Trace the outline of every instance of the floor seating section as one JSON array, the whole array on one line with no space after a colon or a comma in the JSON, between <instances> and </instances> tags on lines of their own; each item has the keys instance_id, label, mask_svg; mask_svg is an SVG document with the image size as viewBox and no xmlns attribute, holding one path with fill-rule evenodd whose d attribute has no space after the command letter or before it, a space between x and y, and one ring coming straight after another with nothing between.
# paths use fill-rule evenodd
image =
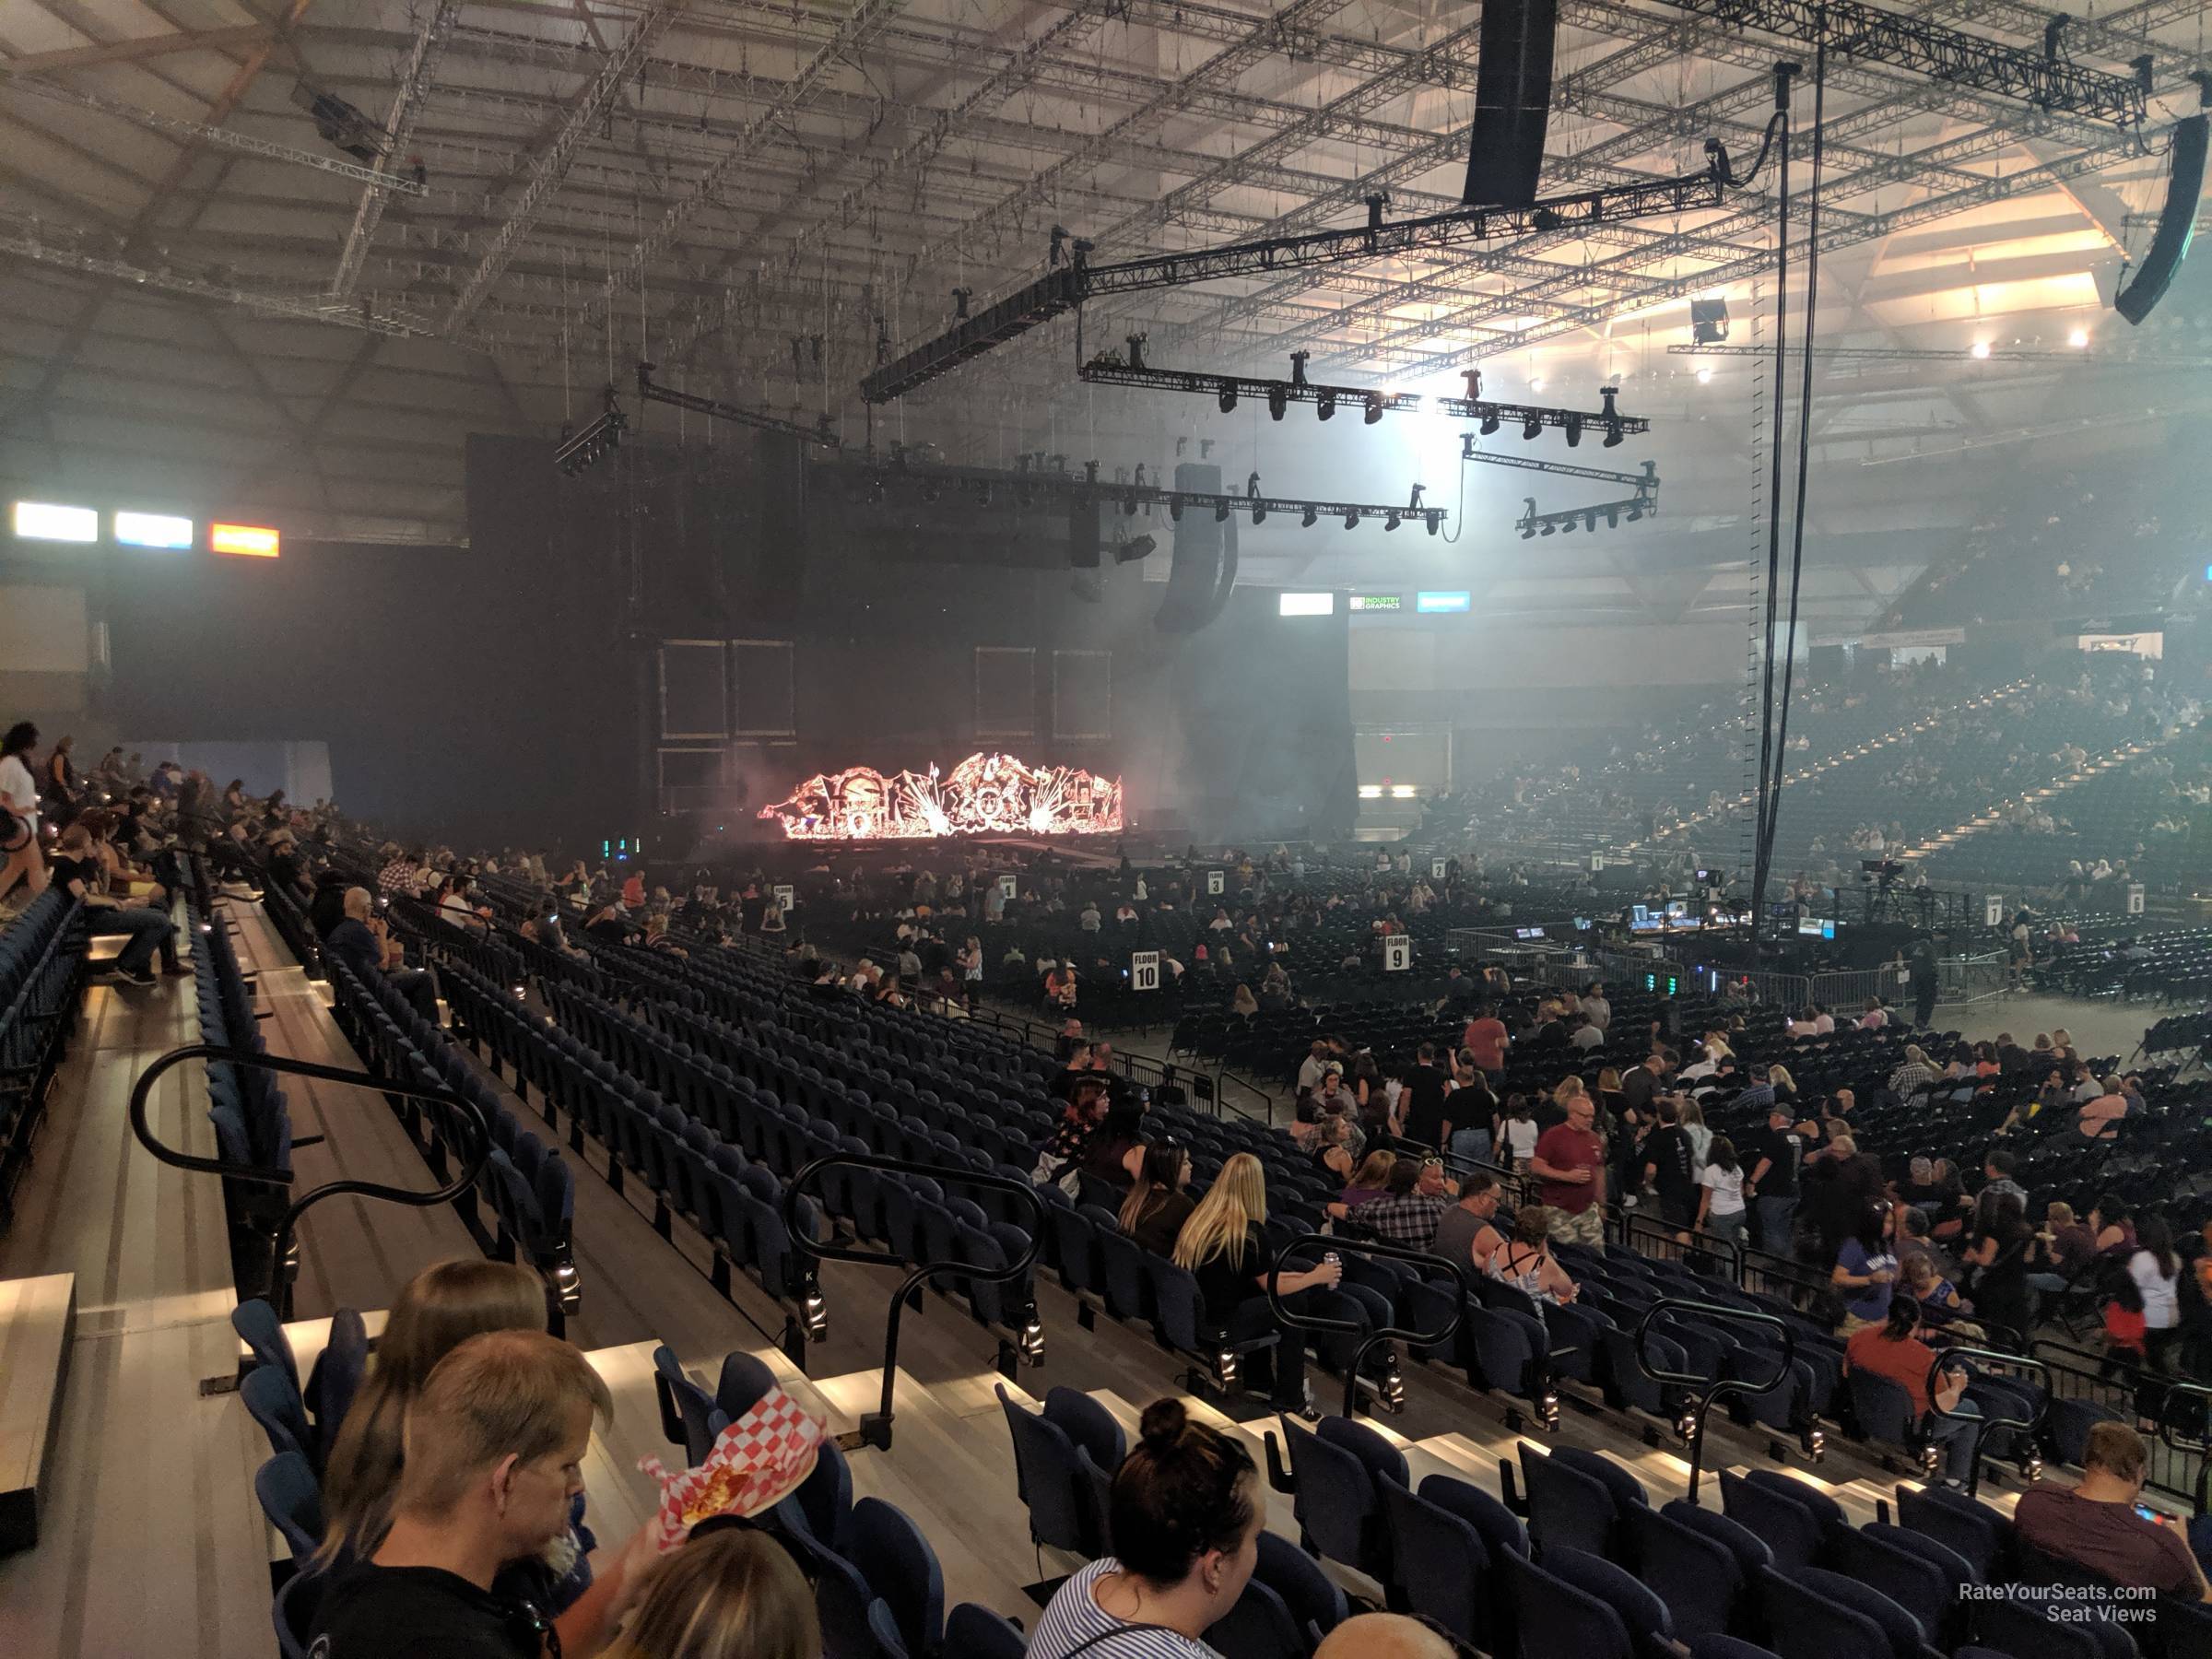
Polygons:
<instances>
[{"instance_id":1,"label":"floor seating section","mask_svg":"<svg viewBox=\"0 0 2212 1659\"><path fill-rule=\"evenodd\" d=\"M74 1012L85 983L88 946L82 903L59 888L50 888L29 902L0 936L0 1232L5 1232L11 1216L14 1188L28 1161L41 1121L48 1087L75 1027Z\"/></svg>"}]
</instances>

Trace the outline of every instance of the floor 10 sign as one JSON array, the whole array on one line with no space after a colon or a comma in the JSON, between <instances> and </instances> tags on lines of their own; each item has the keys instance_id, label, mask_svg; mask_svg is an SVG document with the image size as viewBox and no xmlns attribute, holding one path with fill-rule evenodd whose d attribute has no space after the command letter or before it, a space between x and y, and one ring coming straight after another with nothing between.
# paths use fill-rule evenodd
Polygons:
<instances>
[{"instance_id":1,"label":"floor 10 sign","mask_svg":"<svg viewBox=\"0 0 2212 1659\"><path fill-rule=\"evenodd\" d=\"M1131 990L1136 992L1156 992L1159 987L1159 954L1157 950L1132 953L1129 974Z\"/></svg>"}]
</instances>

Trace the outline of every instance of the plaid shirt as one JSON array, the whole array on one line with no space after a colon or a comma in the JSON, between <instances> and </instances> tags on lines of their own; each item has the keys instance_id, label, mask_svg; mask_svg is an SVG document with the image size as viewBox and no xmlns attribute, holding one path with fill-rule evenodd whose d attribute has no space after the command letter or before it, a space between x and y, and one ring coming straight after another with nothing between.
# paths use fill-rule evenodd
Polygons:
<instances>
[{"instance_id":1,"label":"plaid shirt","mask_svg":"<svg viewBox=\"0 0 2212 1659\"><path fill-rule=\"evenodd\" d=\"M1380 1198L1359 1206L1352 1216L1358 1225L1382 1240L1425 1251L1432 1241L1439 1220L1453 1200L1443 1194L1427 1194L1417 1192Z\"/></svg>"},{"instance_id":2,"label":"plaid shirt","mask_svg":"<svg viewBox=\"0 0 2212 1659\"><path fill-rule=\"evenodd\" d=\"M383 866L378 875L378 887L382 895L388 898L402 892L412 893L414 869L406 858L395 858Z\"/></svg>"}]
</instances>

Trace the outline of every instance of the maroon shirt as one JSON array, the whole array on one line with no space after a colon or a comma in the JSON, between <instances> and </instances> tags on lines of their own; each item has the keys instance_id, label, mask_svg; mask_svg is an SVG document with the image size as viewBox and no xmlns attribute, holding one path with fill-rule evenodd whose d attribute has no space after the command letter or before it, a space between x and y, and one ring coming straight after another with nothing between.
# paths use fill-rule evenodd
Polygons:
<instances>
[{"instance_id":1,"label":"maroon shirt","mask_svg":"<svg viewBox=\"0 0 2212 1659\"><path fill-rule=\"evenodd\" d=\"M1603 1163L1603 1143L1594 1131L1578 1131L1563 1122L1546 1131L1537 1140L1534 1157L1555 1170L1589 1170L1594 1175L1589 1182L1577 1183L1539 1180L1539 1202L1571 1215L1583 1213L1597 1200L1599 1188L1594 1175Z\"/></svg>"},{"instance_id":2,"label":"maroon shirt","mask_svg":"<svg viewBox=\"0 0 2212 1659\"><path fill-rule=\"evenodd\" d=\"M2162 1593L2194 1598L2199 1593L2194 1559L2187 1543L2176 1529L2138 1517L2128 1503L2084 1500L2073 1491L2038 1485L2020 1495L2013 1520L2019 1535L2035 1547L2086 1567L2122 1585L2148 1587Z\"/></svg>"}]
</instances>

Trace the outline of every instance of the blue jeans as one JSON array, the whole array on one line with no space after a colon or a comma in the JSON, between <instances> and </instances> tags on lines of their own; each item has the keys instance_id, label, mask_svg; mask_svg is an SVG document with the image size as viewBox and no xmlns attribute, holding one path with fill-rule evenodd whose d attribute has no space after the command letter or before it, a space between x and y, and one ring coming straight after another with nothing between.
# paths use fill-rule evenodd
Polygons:
<instances>
[{"instance_id":1,"label":"blue jeans","mask_svg":"<svg viewBox=\"0 0 2212 1659\"><path fill-rule=\"evenodd\" d=\"M1464 1128L1455 1130L1451 1136L1448 1150L1455 1157L1475 1162L1488 1163L1492 1156L1492 1135L1488 1128Z\"/></svg>"},{"instance_id":2,"label":"blue jeans","mask_svg":"<svg viewBox=\"0 0 2212 1659\"><path fill-rule=\"evenodd\" d=\"M1959 1416L1946 1417L1931 1413L1925 1423L1930 1438L1944 1453L1943 1478L1965 1482L1971 1476L1978 1445L1981 1419L1979 1410L1971 1402L1962 1399L1954 1410Z\"/></svg>"},{"instance_id":3,"label":"blue jeans","mask_svg":"<svg viewBox=\"0 0 2212 1659\"><path fill-rule=\"evenodd\" d=\"M119 971L138 974L146 971L159 950L167 962L175 962L174 925L164 912L151 908L123 909L101 906L88 909L88 931L94 935L129 935L130 940L115 961Z\"/></svg>"},{"instance_id":4,"label":"blue jeans","mask_svg":"<svg viewBox=\"0 0 2212 1659\"><path fill-rule=\"evenodd\" d=\"M1785 1256L1791 1254L1792 1230L1794 1213L1799 1201L1797 1195L1773 1196L1759 1194L1755 1199L1760 1248L1770 1253Z\"/></svg>"},{"instance_id":5,"label":"blue jeans","mask_svg":"<svg viewBox=\"0 0 2212 1659\"><path fill-rule=\"evenodd\" d=\"M1726 1213L1708 1214L1702 1230L1717 1239L1733 1241L1741 1238L1747 1219L1747 1212L1742 1209Z\"/></svg>"}]
</instances>

